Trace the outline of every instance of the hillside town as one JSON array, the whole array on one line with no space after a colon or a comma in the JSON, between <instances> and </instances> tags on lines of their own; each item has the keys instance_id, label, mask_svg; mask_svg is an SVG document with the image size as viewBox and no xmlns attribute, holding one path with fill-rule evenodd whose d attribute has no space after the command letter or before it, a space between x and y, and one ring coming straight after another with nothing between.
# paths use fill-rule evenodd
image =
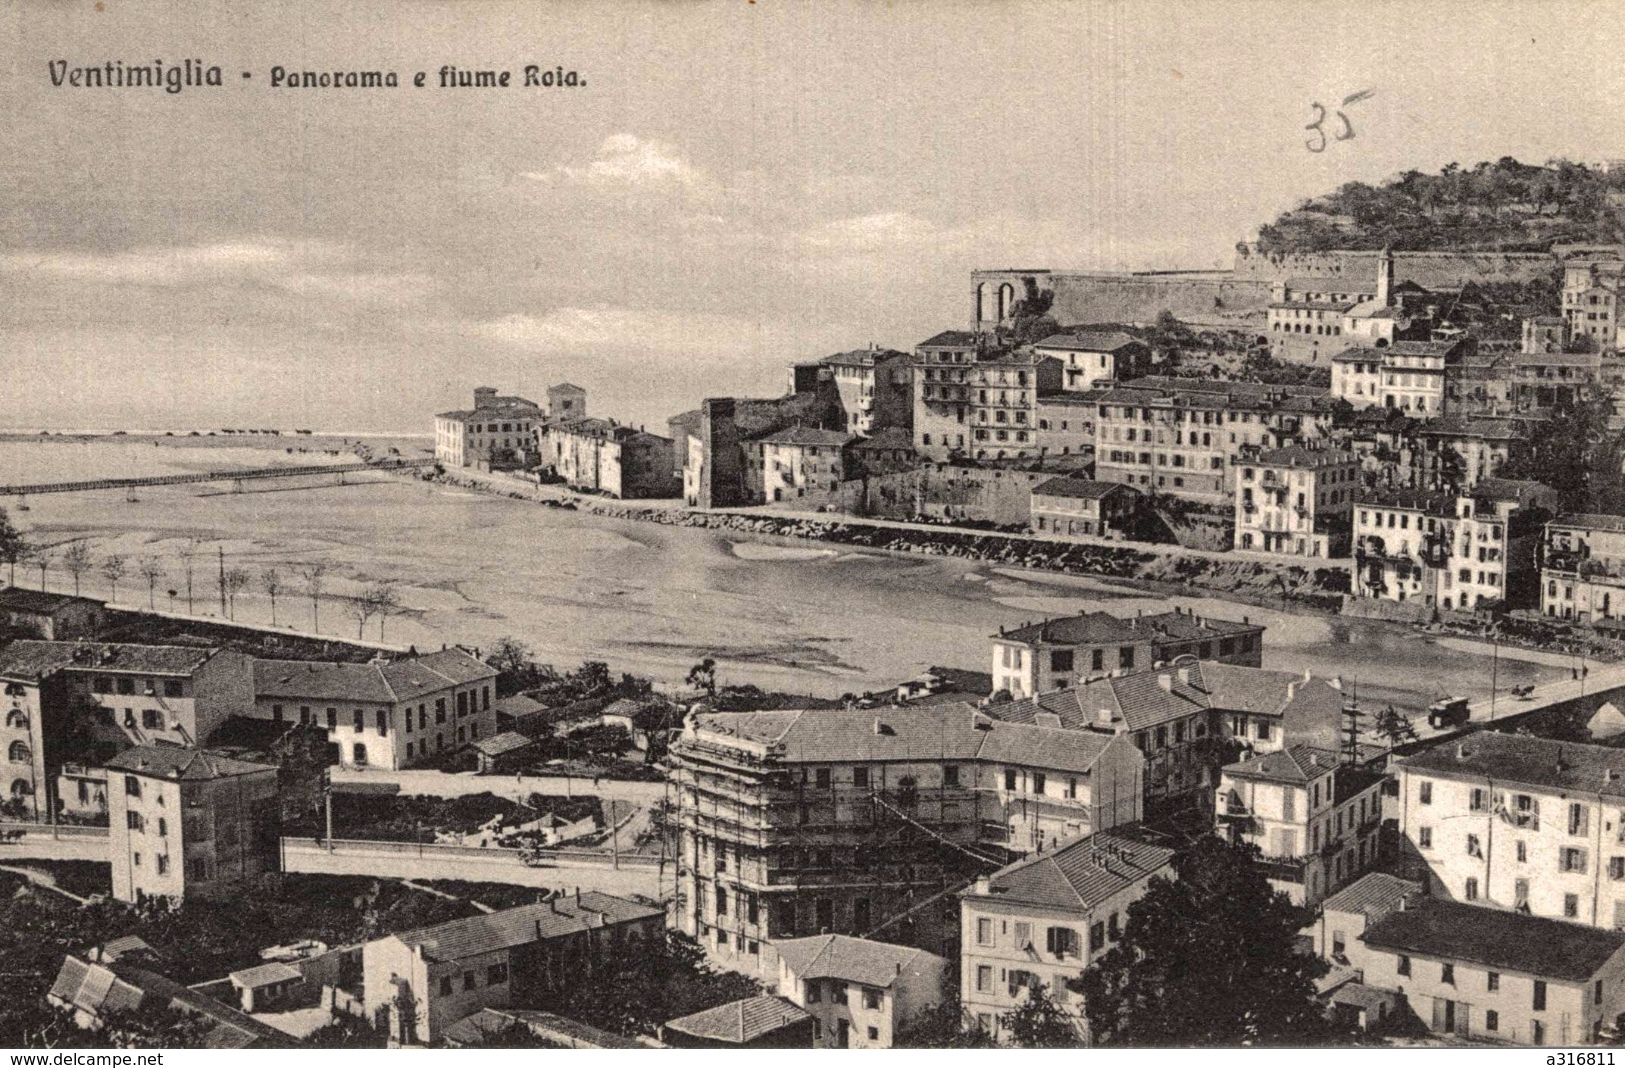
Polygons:
<instances>
[{"instance_id":1,"label":"hillside town","mask_svg":"<svg viewBox=\"0 0 1625 1068\"><path fill-rule=\"evenodd\" d=\"M0 682L4 688L0 955L17 977L0 1040L14 1046L733 1048L1583 1045L1625 1042L1625 320L1625 245L1553 244L1549 251L1460 253L1361 247L1286 251L1248 241L1230 271L1194 276L978 270L969 280L970 315L902 352L874 344L788 365L778 397L714 396L652 428L613 417L628 400L561 381L537 400L472 385L471 406L433 417L433 465L388 474L583 512L905 552L958 553L1051 570L1201 589L1223 608L1008 614L976 661L902 672L887 686L822 700L731 681L726 658L703 658L681 679L642 678L599 660L561 671L519 640L400 649L382 641L397 592L387 584L342 597L305 575L311 628L235 623L230 599L253 580L218 556L219 616L140 606L116 597L127 562L76 543L55 557L9 518L0 522ZM1486 697L1438 692L1417 712L1362 698L1355 678L1271 667L1290 638L1264 605L1553 657L1567 677L1522 687L1490 674ZM322 635L314 620L324 604L358 622L355 642ZM83 573L111 580L107 601L79 593ZM50 566L72 572L74 594L49 590ZM272 601L294 581L258 576Z\"/></svg>"}]
</instances>

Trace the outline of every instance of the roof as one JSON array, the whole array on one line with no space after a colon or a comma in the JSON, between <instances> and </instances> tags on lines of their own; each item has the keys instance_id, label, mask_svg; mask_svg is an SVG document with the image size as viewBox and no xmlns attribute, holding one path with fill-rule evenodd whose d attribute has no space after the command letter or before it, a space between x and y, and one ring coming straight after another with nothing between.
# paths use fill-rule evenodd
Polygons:
<instances>
[{"instance_id":1,"label":"roof","mask_svg":"<svg viewBox=\"0 0 1625 1068\"><path fill-rule=\"evenodd\" d=\"M443 962L510 948L613 924L662 917L664 910L599 892L580 892L574 896L560 896L545 902L450 921L430 927L399 933L393 936L410 947L421 947L425 958Z\"/></svg>"},{"instance_id":2,"label":"roof","mask_svg":"<svg viewBox=\"0 0 1625 1068\"><path fill-rule=\"evenodd\" d=\"M731 740L745 746L758 747L780 761L791 763L850 763L854 761L995 760L1061 771L1088 772L1113 739L1110 735L997 720L964 703L924 704L912 703L898 707L871 709L780 710L738 713L703 713L693 717L679 743L701 741L717 744Z\"/></svg>"},{"instance_id":3,"label":"roof","mask_svg":"<svg viewBox=\"0 0 1625 1068\"><path fill-rule=\"evenodd\" d=\"M491 405L474 409L460 409L438 413L436 418L464 421L474 418L491 418L514 417L535 418L543 414L539 406L532 402L517 398L498 398L497 402Z\"/></svg>"},{"instance_id":4,"label":"roof","mask_svg":"<svg viewBox=\"0 0 1625 1068\"><path fill-rule=\"evenodd\" d=\"M769 444L801 446L822 446L841 447L854 440L854 436L841 431L835 431L797 425L782 429L758 438L758 441Z\"/></svg>"},{"instance_id":5,"label":"roof","mask_svg":"<svg viewBox=\"0 0 1625 1068\"><path fill-rule=\"evenodd\" d=\"M1401 487L1397 488L1379 488L1357 491L1355 502L1357 506L1374 506L1419 511L1440 516L1454 515L1457 498L1454 494L1440 491Z\"/></svg>"},{"instance_id":6,"label":"roof","mask_svg":"<svg viewBox=\"0 0 1625 1068\"><path fill-rule=\"evenodd\" d=\"M569 382L562 382L549 387L547 391L550 394L560 392L583 393L587 392L584 388Z\"/></svg>"},{"instance_id":7,"label":"roof","mask_svg":"<svg viewBox=\"0 0 1625 1068\"><path fill-rule=\"evenodd\" d=\"M911 967L922 958L933 958L932 954L915 948L843 935L824 934L808 937L775 941L774 945L784 966L801 979L831 979L888 989L905 968Z\"/></svg>"},{"instance_id":8,"label":"roof","mask_svg":"<svg viewBox=\"0 0 1625 1068\"><path fill-rule=\"evenodd\" d=\"M1011 629L992 636L996 639L1031 644L1056 644L1071 645L1104 644L1139 640L1164 641L1183 641L1225 637L1243 633L1262 633L1264 626L1185 614L1177 611L1123 618L1104 612L1087 612Z\"/></svg>"},{"instance_id":9,"label":"roof","mask_svg":"<svg viewBox=\"0 0 1625 1068\"><path fill-rule=\"evenodd\" d=\"M1049 496L1082 499L1102 499L1114 493L1135 491L1122 483L1081 479L1064 476L1050 479L1034 487L1032 493L1037 496Z\"/></svg>"},{"instance_id":10,"label":"roof","mask_svg":"<svg viewBox=\"0 0 1625 1068\"><path fill-rule=\"evenodd\" d=\"M1080 331L1058 333L1045 338L1035 344L1034 348L1050 348L1088 352L1114 352L1134 346L1146 347L1144 341L1120 331L1101 332Z\"/></svg>"},{"instance_id":11,"label":"roof","mask_svg":"<svg viewBox=\"0 0 1625 1068\"><path fill-rule=\"evenodd\" d=\"M1422 884L1382 872L1371 872L1326 899L1322 904L1323 911L1363 914L1369 920L1375 920L1399 908L1404 901L1422 894Z\"/></svg>"},{"instance_id":12,"label":"roof","mask_svg":"<svg viewBox=\"0 0 1625 1068\"><path fill-rule=\"evenodd\" d=\"M441 1034L450 1045L477 1045L515 1026L524 1027L536 1036L575 1048L596 1049L643 1049L655 1044L650 1041L641 1041L608 1032L576 1020L537 1010L486 1008L450 1024Z\"/></svg>"},{"instance_id":13,"label":"roof","mask_svg":"<svg viewBox=\"0 0 1625 1068\"><path fill-rule=\"evenodd\" d=\"M1569 982L1587 982L1625 946L1625 933L1505 910L1424 897L1382 917L1360 937L1368 945L1401 953L1474 963L1483 967Z\"/></svg>"},{"instance_id":14,"label":"roof","mask_svg":"<svg viewBox=\"0 0 1625 1068\"><path fill-rule=\"evenodd\" d=\"M0 611L52 614L66 608L79 605L104 609L106 603L92 599L14 586L0 589Z\"/></svg>"},{"instance_id":15,"label":"roof","mask_svg":"<svg viewBox=\"0 0 1625 1068\"><path fill-rule=\"evenodd\" d=\"M1290 290L1297 291L1324 292L1332 293L1375 294L1376 290L1375 278L1359 281L1340 275L1326 276L1289 276L1284 283Z\"/></svg>"},{"instance_id":16,"label":"roof","mask_svg":"<svg viewBox=\"0 0 1625 1068\"><path fill-rule=\"evenodd\" d=\"M980 343L980 336L973 332L966 331L948 330L939 333L917 344L916 348L978 348Z\"/></svg>"},{"instance_id":17,"label":"roof","mask_svg":"<svg viewBox=\"0 0 1625 1068\"><path fill-rule=\"evenodd\" d=\"M291 1044L288 1035L228 1005L152 971L123 962L89 963L71 955L65 957L48 997L99 1018L120 1011L139 1011L148 1001L156 1001L193 1016L201 1016L214 1024L202 1038L205 1048L236 1049L254 1046L283 1047Z\"/></svg>"},{"instance_id":18,"label":"roof","mask_svg":"<svg viewBox=\"0 0 1625 1068\"><path fill-rule=\"evenodd\" d=\"M304 977L300 971L285 963L272 962L229 973L228 977L235 986L246 989L251 989L283 982L300 980Z\"/></svg>"},{"instance_id":19,"label":"roof","mask_svg":"<svg viewBox=\"0 0 1625 1068\"><path fill-rule=\"evenodd\" d=\"M1117 833L1103 832L1076 838L1027 857L993 873L988 877L987 895L1028 904L1082 911L1088 911L1128 887L1170 872L1174 849ZM982 896L979 888L965 894Z\"/></svg>"},{"instance_id":20,"label":"roof","mask_svg":"<svg viewBox=\"0 0 1625 1068\"><path fill-rule=\"evenodd\" d=\"M1540 481L1497 478L1482 478L1472 488L1473 496L1493 500L1520 500L1526 495L1554 494L1555 490ZM1624 523L1625 517L1618 517Z\"/></svg>"},{"instance_id":21,"label":"roof","mask_svg":"<svg viewBox=\"0 0 1625 1068\"><path fill-rule=\"evenodd\" d=\"M220 651L212 647L151 645L78 641L51 641L25 639L14 641L0 652L0 677L39 679L61 670L68 670L179 676L188 676Z\"/></svg>"},{"instance_id":22,"label":"roof","mask_svg":"<svg viewBox=\"0 0 1625 1068\"><path fill-rule=\"evenodd\" d=\"M1313 469L1358 463L1357 459L1351 452L1335 449L1308 449L1300 444L1261 451L1256 461L1260 465Z\"/></svg>"},{"instance_id":23,"label":"roof","mask_svg":"<svg viewBox=\"0 0 1625 1068\"><path fill-rule=\"evenodd\" d=\"M1563 742L1538 737L1481 731L1435 746L1397 761L1400 767L1417 772L1475 779L1492 779L1499 785L1517 784L1546 790L1625 798L1625 749Z\"/></svg>"},{"instance_id":24,"label":"roof","mask_svg":"<svg viewBox=\"0 0 1625 1068\"><path fill-rule=\"evenodd\" d=\"M484 755L493 757L523 749L536 743L535 739L517 732L509 731L486 738L478 739L471 743L473 748Z\"/></svg>"},{"instance_id":25,"label":"roof","mask_svg":"<svg viewBox=\"0 0 1625 1068\"><path fill-rule=\"evenodd\" d=\"M1592 513L1566 513L1550 521L1550 526L1569 527L1588 530L1610 532L1625 532L1625 516L1619 515Z\"/></svg>"},{"instance_id":26,"label":"roof","mask_svg":"<svg viewBox=\"0 0 1625 1068\"><path fill-rule=\"evenodd\" d=\"M108 760L105 765L108 769L145 776L190 781L202 781L276 771L276 766L241 760L202 750L173 746L137 745Z\"/></svg>"},{"instance_id":27,"label":"roof","mask_svg":"<svg viewBox=\"0 0 1625 1068\"><path fill-rule=\"evenodd\" d=\"M255 696L324 701L387 704L408 701L452 687L495 678L496 670L459 647L387 662L347 663L308 661L258 660L254 661Z\"/></svg>"},{"instance_id":28,"label":"roof","mask_svg":"<svg viewBox=\"0 0 1625 1068\"><path fill-rule=\"evenodd\" d=\"M909 431L901 427L885 427L857 439L851 443L853 449L906 449L913 452L913 439Z\"/></svg>"},{"instance_id":29,"label":"roof","mask_svg":"<svg viewBox=\"0 0 1625 1068\"><path fill-rule=\"evenodd\" d=\"M782 998L770 995L759 995L728 1003L669 1021L663 1025L663 1030L671 1030L710 1041L741 1045L757 1040L783 1028L800 1023L811 1018L805 1010Z\"/></svg>"},{"instance_id":30,"label":"roof","mask_svg":"<svg viewBox=\"0 0 1625 1068\"><path fill-rule=\"evenodd\" d=\"M821 365L831 366L840 365L845 366L872 367L880 362L907 356L907 354L896 350L871 347L838 353L823 358L818 361Z\"/></svg>"}]
</instances>

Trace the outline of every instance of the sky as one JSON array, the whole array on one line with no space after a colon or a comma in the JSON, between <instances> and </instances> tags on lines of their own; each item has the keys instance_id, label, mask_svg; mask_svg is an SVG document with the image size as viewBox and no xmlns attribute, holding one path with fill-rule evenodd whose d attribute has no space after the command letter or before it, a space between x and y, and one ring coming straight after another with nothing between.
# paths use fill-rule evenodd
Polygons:
<instances>
[{"instance_id":1,"label":"sky","mask_svg":"<svg viewBox=\"0 0 1625 1068\"><path fill-rule=\"evenodd\" d=\"M327 430L428 432L433 412L465 405L476 384L536 396L561 379L587 387L592 412L652 426L710 396L779 394L791 363L873 343L901 348L970 319L970 271L978 267L1153 268L1226 266L1237 241L1293 203L1344 183L1510 155L1529 161L1625 157L1617 102L1625 97L1625 4L1487 3L1361 3L1134 2L650 3L324 2L180 4L69 1L4 5L0 30L0 427L304 426ZM176 63L188 56L223 67L224 86L181 91L54 88L47 64ZM436 90L434 73L445 64L517 71L527 63L577 70L587 85L574 89ZM272 89L271 68L397 71L397 90ZM1315 154L1304 146L1312 109L1366 89L1373 94L1347 111L1356 136Z\"/></svg>"}]
</instances>

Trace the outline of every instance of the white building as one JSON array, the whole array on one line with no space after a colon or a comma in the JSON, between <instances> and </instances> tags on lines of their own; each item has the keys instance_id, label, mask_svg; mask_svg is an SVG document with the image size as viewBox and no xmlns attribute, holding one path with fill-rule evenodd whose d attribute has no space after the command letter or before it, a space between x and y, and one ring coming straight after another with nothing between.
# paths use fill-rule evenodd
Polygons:
<instances>
[{"instance_id":1,"label":"white building","mask_svg":"<svg viewBox=\"0 0 1625 1068\"><path fill-rule=\"evenodd\" d=\"M474 390L474 405L472 409L441 412L435 418L435 454L438 461L447 467L469 467L484 463L523 463L533 447L534 429L545 418L541 406L520 396L500 396L492 387L480 387Z\"/></svg>"},{"instance_id":2,"label":"white building","mask_svg":"<svg viewBox=\"0 0 1625 1068\"><path fill-rule=\"evenodd\" d=\"M1236 511L1234 545L1236 549L1326 558L1344 555L1349 543L1354 498L1360 486L1360 463L1354 454L1340 450L1291 446L1258 452L1255 458L1242 458L1236 481Z\"/></svg>"},{"instance_id":3,"label":"white building","mask_svg":"<svg viewBox=\"0 0 1625 1068\"><path fill-rule=\"evenodd\" d=\"M944 1003L948 960L915 948L842 935L824 934L774 942L779 957L778 992L814 1018L814 1048L892 1049L896 1035L915 1020Z\"/></svg>"}]
</instances>

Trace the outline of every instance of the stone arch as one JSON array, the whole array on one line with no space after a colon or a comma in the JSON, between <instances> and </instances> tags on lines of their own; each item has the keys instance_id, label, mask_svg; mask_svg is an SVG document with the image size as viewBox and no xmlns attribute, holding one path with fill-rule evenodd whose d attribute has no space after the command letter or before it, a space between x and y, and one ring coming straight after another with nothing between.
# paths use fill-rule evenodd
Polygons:
<instances>
[{"instance_id":1,"label":"stone arch","mask_svg":"<svg viewBox=\"0 0 1625 1068\"><path fill-rule=\"evenodd\" d=\"M1010 317L1016 300L1016 292L1014 284L1010 282L1004 282L998 287L997 296L997 317L1000 322Z\"/></svg>"},{"instance_id":2,"label":"stone arch","mask_svg":"<svg viewBox=\"0 0 1625 1068\"><path fill-rule=\"evenodd\" d=\"M977 284L974 291L975 311L975 320L978 324L989 321L992 309L990 304L991 296L990 283L984 281Z\"/></svg>"}]
</instances>

